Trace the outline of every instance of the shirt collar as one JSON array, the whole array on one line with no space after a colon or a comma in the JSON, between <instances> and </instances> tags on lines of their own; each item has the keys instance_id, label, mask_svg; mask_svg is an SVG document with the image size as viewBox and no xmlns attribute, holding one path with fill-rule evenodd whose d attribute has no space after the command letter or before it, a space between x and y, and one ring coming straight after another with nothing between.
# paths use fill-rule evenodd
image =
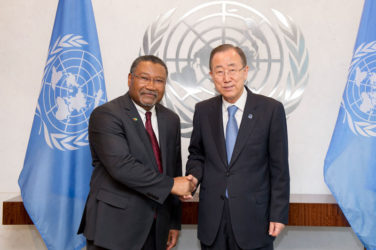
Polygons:
<instances>
[{"instance_id":1,"label":"shirt collar","mask_svg":"<svg viewBox=\"0 0 376 250\"><path fill-rule=\"evenodd\" d=\"M223 105L225 109L226 111L228 107L233 105L237 106L237 107L240 111L244 112L245 104L246 104L247 94L248 94L246 89L244 87L242 95L239 98L235 103L231 103L227 102L222 96Z\"/></svg>"},{"instance_id":2,"label":"shirt collar","mask_svg":"<svg viewBox=\"0 0 376 250\"><path fill-rule=\"evenodd\" d=\"M137 103L132 100L132 101L134 104L137 110L141 117L142 118L144 118L147 111L142 107L137 104ZM155 115L156 115L155 105L149 110L152 114L152 118L153 116L156 117Z\"/></svg>"}]
</instances>

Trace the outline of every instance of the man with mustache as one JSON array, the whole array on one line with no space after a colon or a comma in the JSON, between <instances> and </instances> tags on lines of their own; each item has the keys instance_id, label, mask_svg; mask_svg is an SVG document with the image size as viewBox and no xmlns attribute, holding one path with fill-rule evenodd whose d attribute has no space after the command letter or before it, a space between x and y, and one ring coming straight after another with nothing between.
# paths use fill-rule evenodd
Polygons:
<instances>
[{"instance_id":1,"label":"man with mustache","mask_svg":"<svg viewBox=\"0 0 376 250\"><path fill-rule=\"evenodd\" d=\"M94 168L90 185L90 191L80 227L79 233L83 232L87 239L87 249L119 249L136 250L170 249L176 244L180 228L181 210L181 205L177 196L188 195L195 187L191 181L190 177L182 177L181 160L180 125L179 117L159 103L164 94L168 71L164 62L157 57L149 55L137 58L132 64L128 78L129 91L123 96L117 98L95 109L90 117L89 128L89 138Z\"/></svg>"}]
</instances>

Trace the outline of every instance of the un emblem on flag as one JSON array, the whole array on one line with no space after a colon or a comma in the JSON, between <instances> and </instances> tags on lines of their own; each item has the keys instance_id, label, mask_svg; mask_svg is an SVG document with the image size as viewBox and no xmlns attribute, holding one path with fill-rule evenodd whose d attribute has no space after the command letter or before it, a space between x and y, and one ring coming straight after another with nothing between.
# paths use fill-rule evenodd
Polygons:
<instances>
[{"instance_id":1,"label":"un emblem on flag","mask_svg":"<svg viewBox=\"0 0 376 250\"><path fill-rule=\"evenodd\" d=\"M45 68L41 93L38 103L37 112L42 121L45 140L49 147L61 150L75 150L82 146L88 145L88 139L87 132L88 120L93 109L97 106L105 101L104 89L102 89L103 83L103 70L101 62L91 53L81 47L88 43L79 36L68 34L63 37L59 37L50 49L47 63Z\"/></svg>"},{"instance_id":2,"label":"un emblem on flag","mask_svg":"<svg viewBox=\"0 0 376 250\"><path fill-rule=\"evenodd\" d=\"M189 138L192 130L192 123L195 103L216 96L216 91L209 75L209 59L211 50L221 44L229 43L239 47L244 51L249 67L248 78L245 84L254 92L275 98L282 102L288 116L296 109L300 102L308 81L308 51L305 45L305 40L301 31L291 18L274 9L267 11L266 15L248 5L234 1L214 1L198 5L185 13L178 20L174 21L175 8L158 17L156 21L152 23L144 33L143 42L140 54L153 54L161 57L166 63L170 72L163 101L166 106L179 114L181 121L182 137Z\"/></svg>"},{"instance_id":3,"label":"un emblem on flag","mask_svg":"<svg viewBox=\"0 0 376 250\"><path fill-rule=\"evenodd\" d=\"M342 106L344 107L348 124L351 130L355 135L370 136L376 136L376 40L367 44L363 44L358 47L354 54L349 73L347 85L343 97Z\"/></svg>"}]
</instances>

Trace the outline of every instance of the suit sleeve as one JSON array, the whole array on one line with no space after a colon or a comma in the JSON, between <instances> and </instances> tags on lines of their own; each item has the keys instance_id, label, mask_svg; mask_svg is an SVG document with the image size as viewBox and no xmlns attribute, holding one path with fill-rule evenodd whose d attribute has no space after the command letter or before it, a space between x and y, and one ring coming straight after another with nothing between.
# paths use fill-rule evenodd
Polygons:
<instances>
[{"instance_id":1,"label":"suit sleeve","mask_svg":"<svg viewBox=\"0 0 376 250\"><path fill-rule=\"evenodd\" d=\"M290 191L290 183L288 157L288 146L287 129L285 112L282 104L278 103L277 107L273 110L269 136L269 165L271 176L271 189L270 212L270 221L288 224L289 197Z\"/></svg>"},{"instance_id":2,"label":"suit sleeve","mask_svg":"<svg viewBox=\"0 0 376 250\"><path fill-rule=\"evenodd\" d=\"M193 119L193 128L191 136L189 148L188 147L189 154L187 163L186 168L186 175L192 174L193 176L197 178L199 183L201 182L203 174L203 169L205 162L204 149L202 141L202 138L200 124L199 106L197 104L196 106Z\"/></svg>"},{"instance_id":3,"label":"suit sleeve","mask_svg":"<svg viewBox=\"0 0 376 250\"><path fill-rule=\"evenodd\" d=\"M161 204L165 201L173 185L173 178L161 174L149 167L144 165L131 155L129 145L122 121L114 115L115 111L103 106L94 110L90 118L89 127L89 138L92 151L97 156L97 160L103 165L111 177L120 183L136 191ZM96 165L95 160L92 164Z\"/></svg>"},{"instance_id":4,"label":"suit sleeve","mask_svg":"<svg viewBox=\"0 0 376 250\"><path fill-rule=\"evenodd\" d=\"M170 225L170 229L182 230L181 229L181 220L182 210L181 203L178 197L174 195L172 195L173 203L172 207L172 211ZM181 139L180 126L180 122L178 119L178 128L176 142L175 146L176 148L177 155L176 162L176 166L175 164L176 169L174 177L181 176L182 176L182 170L181 149Z\"/></svg>"}]
</instances>

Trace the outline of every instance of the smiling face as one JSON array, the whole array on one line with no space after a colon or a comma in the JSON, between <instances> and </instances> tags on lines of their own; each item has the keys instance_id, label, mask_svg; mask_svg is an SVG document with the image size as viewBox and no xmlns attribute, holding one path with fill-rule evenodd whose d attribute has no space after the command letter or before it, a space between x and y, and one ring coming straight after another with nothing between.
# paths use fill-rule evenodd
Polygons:
<instances>
[{"instance_id":1,"label":"smiling face","mask_svg":"<svg viewBox=\"0 0 376 250\"><path fill-rule=\"evenodd\" d=\"M143 61L138 64L133 73L129 73L128 78L129 94L133 101L146 110L150 110L155 104L160 102L164 94L167 75L165 68L160 64L149 61Z\"/></svg>"},{"instance_id":2,"label":"smiling face","mask_svg":"<svg viewBox=\"0 0 376 250\"><path fill-rule=\"evenodd\" d=\"M239 98L242 94L244 89L244 84L247 78L248 74L248 66L242 64L241 58L235 49L231 48L224 51L221 51L214 54L211 61L211 70L210 74L217 90L223 97L227 102L231 103L235 103Z\"/></svg>"}]
</instances>

